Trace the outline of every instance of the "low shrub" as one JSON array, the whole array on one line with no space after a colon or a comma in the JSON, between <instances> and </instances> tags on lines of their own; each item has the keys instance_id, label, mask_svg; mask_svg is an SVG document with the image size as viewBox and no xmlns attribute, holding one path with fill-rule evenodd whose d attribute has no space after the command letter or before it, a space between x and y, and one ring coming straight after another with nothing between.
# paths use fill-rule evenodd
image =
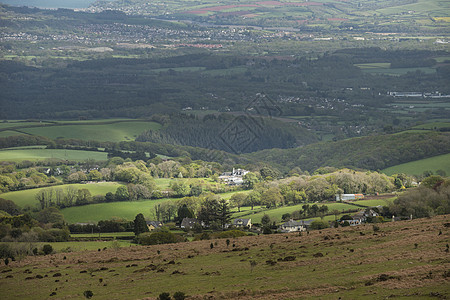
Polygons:
<instances>
[{"instance_id":1,"label":"low shrub","mask_svg":"<svg viewBox=\"0 0 450 300\"><path fill-rule=\"evenodd\" d=\"M45 244L42 249L42 250L45 256L46 255L51 254L53 251L53 247L49 244Z\"/></svg>"},{"instance_id":2,"label":"low shrub","mask_svg":"<svg viewBox=\"0 0 450 300\"><path fill-rule=\"evenodd\" d=\"M148 233L143 233L138 236L137 240L139 244L145 245L149 245L164 244L180 242L185 241L182 237L177 235L170 232L166 232L160 231L162 232Z\"/></svg>"}]
</instances>

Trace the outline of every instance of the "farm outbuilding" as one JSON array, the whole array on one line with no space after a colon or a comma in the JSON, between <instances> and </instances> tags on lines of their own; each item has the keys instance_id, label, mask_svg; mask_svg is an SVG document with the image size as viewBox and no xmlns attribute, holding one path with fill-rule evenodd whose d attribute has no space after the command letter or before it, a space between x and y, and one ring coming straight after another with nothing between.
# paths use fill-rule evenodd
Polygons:
<instances>
[{"instance_id":1,"label":"farm outbuilding","mask_svg":"<svg viewBox=\"0 0 450 300\"><path fill-rule=\"evenodd\" d=\"M363 199L364 197L364 195L362 194L336 194L336 201L348 201L352 200Z\"/></svg>"}]
</instances>

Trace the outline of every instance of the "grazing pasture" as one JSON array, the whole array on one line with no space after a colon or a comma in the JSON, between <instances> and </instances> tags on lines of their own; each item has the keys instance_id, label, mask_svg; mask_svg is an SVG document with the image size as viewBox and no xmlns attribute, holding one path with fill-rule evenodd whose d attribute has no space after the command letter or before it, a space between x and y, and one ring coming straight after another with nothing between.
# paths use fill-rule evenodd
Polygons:
<instances>
[{"instance_id":1,"label":"grazing pasture","mask_svg":"<svg viewBox=\"0 0 450 300\"><path fill-rule=\"evenodd\" d=\"M382 197L378 198L372 199L353 201L351 202L359 205L363 205L368 207L383 206L387 206L393 202L396 198L397 197L389 197L387 198Z\"/></svg>"},{"instance_id":2,"label":"grazing pasture","mask_svg":"<svg viewBox=\"0 0 450 300\"><path fill-rule=\"evenodd\" d=\"M150 200L129 201L123 202L117 202L93 204L67 208L61 210L65 218L66 222L70 223L85 222L97 222L101 220L107 220L116 217L129 220L133 220L137 214L142 213L148 219L154 219L153 212L154 206L166 201L175 201L180 198L162 198L164 199ZM234 192L228 193L220 194L218 195L228 200Z\"/></svg>"},{"instance_id":3,"label":"grazing pasture","mask_svg":"<svg viewBox=\"0 0 450 300\"><path fill-rule=\"evenodd\" d=\"M49 122L40 122L16 120L8 120L10 121L0 123L0 129L10 128L15 127L19 127L36 126L40 126L50 124Z\"/></svg>"},{"instance_id":4,"label":"grazing pasture","mask_svg":"<svg viewBox=\"0 0 450 300\"><path fill-rule=\"evenodd\" d=\"M70 224L80 222L97 222L101 220L107 220L116 217L128 220L133 220L137 214L142 213L146 218L150 219L154 218L151 212L156 204L159 204L170 199L164 198L165 199L151 200L143 200L131 202L117 202L93 204L62 209L61 211L66 221Z\"/></svg>"},{"instance_id":5,"label":"grazing pasture","mask_svg":"<svg viewBox=\"0 0 450 300\"><path fill-rule=\"evenodd\" d=\"M52 139L67 138L86 140L107 141L117 142L122 141L133 141L141 133L150 129L156 130L160 128L160 124L154 122L140 121L115 121L107 123L106 122L91 122L91 124L79 121L79 123L73 122L73 125L63 125L27 128L21 129L25 133L33 135L44 136Z\"/></svg>"},{"instance_id":6,"label":"grazing pasture","mask_svg":"<svg viewBox=\"0 0 450 300\"><path fill-rule=\"evenodd\" d=\"M364 71L362 72L364 72L376 74L383 74L387 75L398 76L406 74L409 72L413 72L420 71L429 74L434 74L436 73L436 69L429 67L421 67L405 68L401 68L379 67L373 66L376 64L363 64L365 65L359 67ZM381 65L382 63L378 64Z\"/></svg>"},{"instance_id":7,"label":"grazing pasture","mask_svg":"<svg viewBox=\"0 0 450 300\"><path fill-rule=\"evenodd\" d=\"M70 237L73 238L90 238L94 239L99 238L101 239L106 238L113 238L111 239L122 237L133 237L135 236L134 232L111 232L109 233L86 233L74 234L70 234Z\"/></svg>"},{"instance_id":8,"label":"grazing pasture","mask_svg":"<svg viewBox=\"0 0 450 300\"><path fill-rule=\"evenodd\" d=\"M0 161L19 161L28 160L33 161L40 160L53 159L67 161L65 160L73 161L77 161L81 162L89 159L97 161L107 160L107 153L103 152L87 151L77 150L55 149L22 149L14 150L8 149L10 150L0 150Z\"/></svg>"},{"instance_id":9,"label":"grazing pasture","mask_svg":"<svg viewBox=\"0 0 450 300\"><path fill-rule=\"evenodd\" d=\"M437 170L443 170L448 175L446 176L450 175L450 153L447 154L436 156L424 159L401 164L384 169L382 172L389 175L400 173L404 173L410 175L420 175L427 171L431 171L435 174Z\"/></svg>"},{"instance_id":10,"label":"grazing pasture","mask_svg":"<svg viewBox=\"0 0 450 300\"><path fill-rule=\"evenodd\" d=\"M450 122L430 122L432 123L427 123L419 125L417 125L411 128L419 129L423 129L434 130L444 128L450 128Z\"/></svg>"},{"instance_id":11,"label":"grazing pasture","mask_svg":"<svg viewBox=\"0 0 450 300\"><path fill-rule=\"evenodd\" d=\"M84 291L91 291L95 299L154 299L164 292L169 293L182 292L194 299L214 298L227 299L295 299L299 298L342 299L372 299L403 298L426 299L431 297L450 298L448 270L450 266L445 248L448 241L449 229L445 224L449 222L449 215L437 217L379 224L376 232L372 225L325 229L299 235L298 233L249 236L231 239L230 245L226 244L225 239L209 240L162 245L113 248L108 246L112 242L101 242L97 247L104 250L86 251L29 257L0 266L0 289L9 291L2 294L3 299L43 299L48 297L82 299Z\"/></svg>"},{"instance_id":12,"label":"grazing pasture","mask_svg":"<svg viewBox=\"0 0 450 300\"><path fill-rule=\"evenodd\" d=\"M20 207L25 207L29 206L34 207L40 203L35 199L35 195L41 190L46 188L38 188L36 189L31 189L11 192L0 194L0 197L8 200L12 200L14 203ZM92 196L97 195L104 195L108 192L115 192L116 190L121 184L114 182L105 182L101 183L75 184L68 184L49 187L55 189L64 189L68 187L71 187L75 189L88 189Z\"/></svg>"},{"instance_id":13,"label":"grazing pasture","mask_svg":"<svg viewBox=\"0 0 450 300\"><path fill-rule=\"evenodd\" d=\"M24 135L23 133L20 133L16 131L8 130L3 130L5 131L0 131L0 137L7 137L11 136Z\"/></svg>"}]
</instances>

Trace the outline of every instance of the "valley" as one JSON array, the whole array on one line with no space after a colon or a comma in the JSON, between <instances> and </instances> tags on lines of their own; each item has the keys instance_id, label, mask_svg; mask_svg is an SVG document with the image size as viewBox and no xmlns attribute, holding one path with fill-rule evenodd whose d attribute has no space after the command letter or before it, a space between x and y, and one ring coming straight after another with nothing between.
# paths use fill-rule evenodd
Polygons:
<instances>
[{"instance_id":1,"label":"valley","mask_svg":"<svg viewBox=\"0 0 450 300\"><path fill-rule=\"evenodd\" d=\"M445 1L406 0L228 1L155 0L103 1L4 0L0 5L0 293L4 299L268 299L327 299L448 298L449 265L450 167L450 101L449 4Z\"/></svg>"}]
</instances>

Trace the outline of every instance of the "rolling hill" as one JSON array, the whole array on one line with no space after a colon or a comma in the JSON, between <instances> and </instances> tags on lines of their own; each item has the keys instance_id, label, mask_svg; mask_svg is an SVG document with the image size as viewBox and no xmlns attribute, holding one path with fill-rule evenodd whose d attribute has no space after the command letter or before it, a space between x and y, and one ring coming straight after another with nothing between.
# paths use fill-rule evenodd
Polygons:
<instances>
[{"instance_id":1,"label":"rolling hill","mask_svg":"<svg viewBox=\"0 0 450 300\"><path fill-rule=\"evenodd\" d=\"M323 166L363 168L361 169L377 170L404 163L442 154L447 154L450 147L450 133L428 132L416 132L410 133L407 132L399 134L389 134L348 139L335 142L326 142L318 143L299 148L291 149L273 149L254 152L245 156L255 160L264 161L277 167L281 170L287 170L295 167L299 167L303 170L312 171Z\"/></svg>"}]
</instances>

